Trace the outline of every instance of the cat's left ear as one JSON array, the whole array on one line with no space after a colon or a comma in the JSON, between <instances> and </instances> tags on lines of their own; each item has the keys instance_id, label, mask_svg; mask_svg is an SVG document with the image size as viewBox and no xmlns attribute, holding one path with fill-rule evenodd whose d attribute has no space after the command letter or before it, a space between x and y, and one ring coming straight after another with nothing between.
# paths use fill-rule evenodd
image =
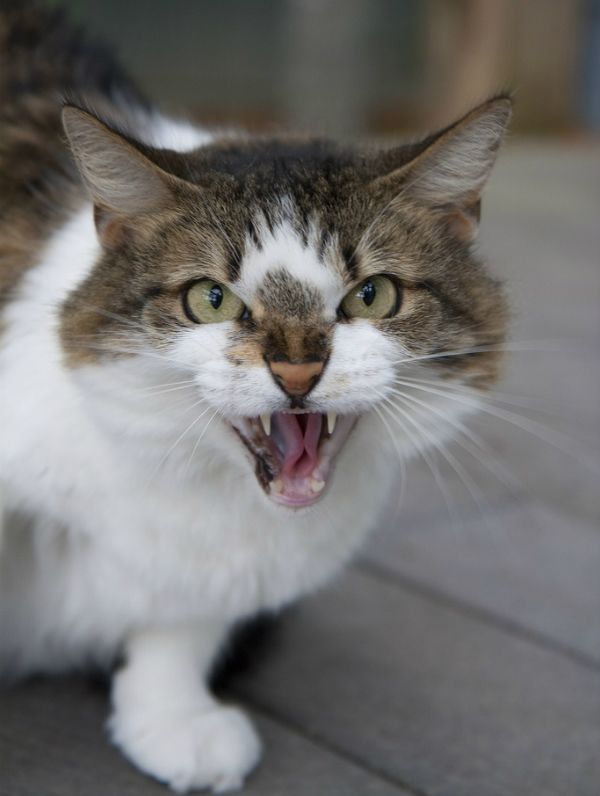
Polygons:
<instances>
[{"instance_id":1,"label":"cat's left ear","mask_svg":"<svg viewBox=\"0 0 600 796\"><path fill-rule=\"evenodd\" d=\"M73 106L65 106L62 115L63 123L77 166L94 202L94 213L99 240L109 248L119 243L127 232L139 226L144 217L148 217L175 206L175 195L179 180L161 169L124 137L104 124L92 114Z\"/></svg>"},{"instance_id":2,"label":"cat's left ear","mask_svg":"<svg viewBox=\"0 0 600 796\"><path fill-rule=\"evenodd\" d=\"M473 240L477 236L480 214L481 194L493 166L512 114L512 100L507 96L501 96L488 101L474 109L457 122L426 140L417 150L417 154L406 163L377 178L372 184L388 192L392 191L423 203L434 210L447 221L448 226L456 237L465 242Z\"/></svg>"}]
</instances>

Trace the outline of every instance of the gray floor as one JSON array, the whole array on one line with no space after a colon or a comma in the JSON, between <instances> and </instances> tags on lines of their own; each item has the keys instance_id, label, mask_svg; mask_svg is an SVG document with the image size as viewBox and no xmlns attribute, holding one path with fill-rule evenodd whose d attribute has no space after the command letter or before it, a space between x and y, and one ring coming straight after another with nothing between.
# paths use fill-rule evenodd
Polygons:
<instances>
[{"instance_id":1,"label":"gray floor","mask_svg":"<svg viewBox=\"0 0 600 796\"><path fill-rule=\"evenodd\" d=\"M487 466L456 445L453 452L468 472L467 487L454 473L446 472L451 493L450 507L424 465L412 466L404 505L390 508L388 518L359 561L334 586L293 610L277 628L273 642L256 664L228 681L225 697L246 703L266 739L266 759L249 781L246 792L263 796L401 796L598 796L600 790L600 434L598 403L600 392L600 148L517 143L504 153L484 204L483 249L509 283L515 311L514 349L503 389L517 404L495 404L502 417L485 414L472 425L491 449ZM107 707L103 690L81 679L29 683L0 694L0 796L135 796L167 793L164 788L138 775L102 740Z\"/></svg>"}]
</instances>

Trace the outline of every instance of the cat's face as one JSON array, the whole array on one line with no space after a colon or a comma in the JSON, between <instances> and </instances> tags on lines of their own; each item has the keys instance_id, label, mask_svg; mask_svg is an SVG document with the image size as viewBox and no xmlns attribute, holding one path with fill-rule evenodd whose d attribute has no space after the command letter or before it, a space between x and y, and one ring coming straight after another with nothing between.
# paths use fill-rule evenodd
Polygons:
<instances>
[{"instance_id":1,"label":"cat's face","mask_svg":"<svg viewBox=\"0 0 600 796\"><path fill-rule=\"evenodd\" d=\"M495 348L505 334L505 308L500 289L471 254L470 243L476 229L479 197L509 114L507 101L499 99L467 117L453 129L423 145L377 155L356 154L313 142L224 142L188 155L144 151L144 155L79 111L68 111L66 125L80 169L96 201L97 228L104 252L93 272L63 306L61 330L68 363L107 368L116 354L140 361L157 384L156 371L164 367L163 383L174 383L176 371L201 424L235 439L241 465L254 469L258 487L275 503L294 508L310 505L326 493L337 457L364 416L378 414L381 439L394 435L425 444L440 423L441 387L451 381L483 390L497 377L498 357Z\"/></svg>"}]
</instances>

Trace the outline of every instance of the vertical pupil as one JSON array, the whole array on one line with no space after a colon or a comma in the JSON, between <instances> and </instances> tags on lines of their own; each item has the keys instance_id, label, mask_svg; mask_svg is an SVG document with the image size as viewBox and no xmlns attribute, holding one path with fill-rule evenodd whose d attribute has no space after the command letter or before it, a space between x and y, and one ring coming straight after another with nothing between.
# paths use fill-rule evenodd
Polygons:
<instances>
[{"instance_id":1,"label":"vertical pupil","mask_svg":"<svg viewBox=\"0 0 600 796\"><path fill-rule=\"evenodd\" d=\"M367 306L371 306L376 296L376 289L374 285L370 280L363 285L361 292L361 297L364 302Z\"/></svg>"},{"instance_id":2,"label":"vertical pupil","mask_svg":"<svg viewBox=\"0 0 600 796\"><path fill-rule=\"evenodd\" d=\"M208 291L208 298L211 305L215 310L219 309L222 303L223 299L223 291L219 286L215 285Z\"/></svg>"}]
</instances>

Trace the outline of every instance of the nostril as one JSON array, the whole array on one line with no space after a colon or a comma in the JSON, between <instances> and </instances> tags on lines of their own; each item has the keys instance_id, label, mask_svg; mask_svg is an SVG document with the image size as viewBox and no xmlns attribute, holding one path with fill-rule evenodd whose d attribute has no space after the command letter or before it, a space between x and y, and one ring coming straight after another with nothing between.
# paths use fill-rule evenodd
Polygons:
<instances>
[{"instance_id":1,"label":"nostril","mask_svg":"<svg viewBox=\"0 0 600 796\"><path fill-rule=\"evenodd\" d=\"M270 369L276 380L287 393L294 395L304 395L309 392L315 384L323 369L323 362L315 362L293 363L282 361L269 362Z\"/></svg>"}]
</instances>

